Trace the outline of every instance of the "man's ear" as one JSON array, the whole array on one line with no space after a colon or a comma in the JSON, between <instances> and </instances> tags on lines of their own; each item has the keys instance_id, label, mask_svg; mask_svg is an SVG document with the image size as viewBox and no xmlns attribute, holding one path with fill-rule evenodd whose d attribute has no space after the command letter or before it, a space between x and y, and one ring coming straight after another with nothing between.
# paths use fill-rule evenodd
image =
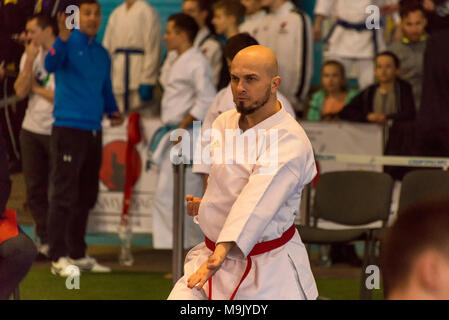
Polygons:
<instances>
[{"instance_id":1,"label":"man's ear","mask_svg":"<svg viewBox=\"0 0 449 320\"><path fill-rule=\"evenodd\" d=\"M279 87L281 83L281 79L280 76L275 76L277 77L272 78L272 85L271 83L272 89L276 89L276 91Z\"/></svg>"}]
</instances>

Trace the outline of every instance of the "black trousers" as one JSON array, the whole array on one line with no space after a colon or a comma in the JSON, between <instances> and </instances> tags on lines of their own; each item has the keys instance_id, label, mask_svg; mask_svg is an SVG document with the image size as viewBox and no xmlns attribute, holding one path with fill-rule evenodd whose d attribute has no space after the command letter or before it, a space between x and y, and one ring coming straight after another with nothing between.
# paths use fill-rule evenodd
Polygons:
<instances>
[{"instance_id":1,"label":"black trousers","mask_svg":"<svg viewBox=\"0 0 449 320\"><path fill-rule=\"evenodd\" d=\"M51 165L50 188L50 205L48 227L48 232L50 248L50 256L53 261L57 261L60 257L67 256L76 259L84 257L86 252L85 236L89 210L95 205L99 187L99 174L102 158L102 131L91 131L62 127L53 127L50 142L50 161Z\"/></svg>"},{"instance_id":2,"label":"black trousers","mask_svg":"<svg viewBox=\"0 0 449 320\"><path fill-rule=\"evenodd\" d=\"M36 225L36 231L42 244L48 244L48 239L47 226L49 205L48 194L50 167L50 159L49 155L50 151L50 135L37 134L24 129L22 129L20 136L20 140L22 156L22 167L26 186L27 198L27 203Z\"/></svg>"},{"instance_id":3,"label":"black trousers","mask_svg":"<svg viewBox=\"0 0 449 320\"><path fill-rule=\"evenodd\" d=\"M0 300L4 300L8 299L15 289L26 275L30 269L37 254L36 248L32 240L24 233L20 231L18 236L9 239L0 244Z\"/></svg>"}]
</instances>

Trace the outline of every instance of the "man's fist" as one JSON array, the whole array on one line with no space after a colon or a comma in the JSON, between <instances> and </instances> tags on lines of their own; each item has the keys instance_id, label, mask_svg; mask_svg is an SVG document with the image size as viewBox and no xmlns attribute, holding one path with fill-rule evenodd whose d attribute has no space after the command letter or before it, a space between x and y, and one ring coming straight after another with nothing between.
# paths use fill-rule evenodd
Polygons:
<instances>
[{"instance_id":1,"label":"man's fist","mask_svg":"<svg viewBox=\"0 0 449 320\"><path fill-rule=\"evenodd\" d=\"M193 217L198 215L199 205L200 207L201 201L203 199L195 197L191 195L187 195L186 197L187 205L187 211L188 215Z\"/></svg>"},{"instance_id":2,"label":"man's fist","mask_svg":"<svg viewBox=\"0 0 449 320\"><path fill-rule=\"evenodd\" d=\"M64 12L60 12L57 18L58 20L59 36L63 42L67 41L70 36L71 32L67 27L66 22L67 17Z\"/></svg>"}]
</instances>

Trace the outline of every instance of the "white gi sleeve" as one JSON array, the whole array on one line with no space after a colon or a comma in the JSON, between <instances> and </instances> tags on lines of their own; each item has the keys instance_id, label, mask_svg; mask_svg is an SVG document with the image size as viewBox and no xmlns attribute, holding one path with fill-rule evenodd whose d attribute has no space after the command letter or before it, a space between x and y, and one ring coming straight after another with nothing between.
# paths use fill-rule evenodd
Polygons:
<instances>
[{"instance_id":1,"label":"white gi sleeve","mask_svg":"<svg viewBox=\"0 0 449 320\"><path fill-rule=\"evenodd\" d=\"M203 120L206 115L208 110L212 103L216 93L214 82L211 69L208 63L206 62L198 65L193 71L192 78L195 94L195 99L194 106L189 110L190 115L199 120Z\"/></svg>"},{"instance_id":2,"label":"white gi sleeve","mask_svg":"<svg viewBox=\"0 0 449 320\"><path fill-rule=\"evenodd\" d=\"M110 16L107 23L104 35L102 44L104 48L108 51L110 56L112 56L113 52L111 51L113 50L112 45L112 35L114 34L115 18L117 10L114 10Z\"/></svg>"},{"instance_id":3,"label":"white gi sleeve","mask_svg":"<svg viewBox=\"0 0 449 320\"><path fill-rule=\"evenodd\" d=\"M261 164L257 164L254 171L250 176L247 184L243 189L234 203L218 238L217 243L224 242L235 242L236 246L231 250L231 254L241 258L245 258L259 241L263 232L280 208L284 205L288 198L300 188L311 181L316 173L315 163L313 159L313 152L303 143L297 140L288 143L288 148L279 151L279 159L288 159L285 163L280 160L277 171L272 174L263 174L268 166ZM292 150L298 150L292 159Z\"/></svg>"},{"instance_id":4,"label":"white gi sleeve","mask_svg":"<svg viewBox=\"0 0 449 320\"><path fill-rule=\"evenodd\" d=\"M145 16L146 24L143 28L145 31L145 35L146 39L144 45L144 58L143 67L140 79L139 84L143 84L156 85L159 69L161 50L161 24L158 15L154 9L150 7L149 10L145 10Z\"/></svg>"},{"instance_id":5,"label":"white gi sleeve","mask_svg":"<svg viewBox=\"0 0 449 320\"><path fill-rule=\"evenodd\" d=\"M314 11L315 15L321 15L326 17L331 16L335 9L336 2L339 0L317 0Z\"/></svg>"}]
</instances>

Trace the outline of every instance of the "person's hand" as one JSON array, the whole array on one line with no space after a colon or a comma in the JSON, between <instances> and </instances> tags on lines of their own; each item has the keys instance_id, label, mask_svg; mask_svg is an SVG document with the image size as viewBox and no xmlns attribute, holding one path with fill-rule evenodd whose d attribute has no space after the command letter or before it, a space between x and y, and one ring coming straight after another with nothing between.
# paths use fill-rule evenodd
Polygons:
<instances>
[{"instance_id":1,"label":"person's hand","mask_svg":"<svg viewBox=\"0 0 449 320\"><path fill-rule=\"evenodd\" d=\"M59 32L59 36L63 42L67 41L70 36L71 32L67 27L66 25L66 21L67 17L64 12L60 12L57 17L58 23Z\"/></svg>"},{"instance_id":2,"label":"person's hand","mask_svg":"<svg viewBox=\"0 0 449 320\"><path fill-rule=\"evenodd\" d=\"M145 101L149 101L152 100L153 96L153 86L145 84L141 84L138 89L139 95L141 100L145 102Z\"/></svg>"},{"instance_id":3,"label":"person's hand","mask_svg":"<svg viewBox=\"0 0 449 320\"><path fill-rule=\"evenodd\" d=\"M39 52L39 46L38 46L33 42L31 42L27 44L26 43L25 50L27 57L28 60L34 62Z\"/></svg>"},{"instance_id":4,"label":"person's hand","mask_svg":"<svg viewBox=\"0 0 449 320\"><path fill-rule=\"evenodd\" d=\"M388 4L390 5L385 5L380 8L380 11L382 15L388 15L393 13L399 10L399 4Z\"/></svg>"},{"instance_id":5,"label":"person's hand","mask_svg":"<svg viewBox=\"0 0 449 320\"><path fill-rule=\"evenodd\" d=\"M435 4L433 0L424 0L423 3L423 7L426 9L424 10L431 11L435 11Z\"/></svg>"},{"instance_id":6,"label":"person's hand","mask_svg":"<svg viewBox=\"0 0 449 320\"><path fill-rule=\"evenodd\" d=\"M123 114L118 111L117 111L113 113L112 116L109 117L111 125L112 126L118 126L124 123L124 118Z\"/></svg>"},{"instance_id":7,"label":"person's hand","mask_svg":"<svg viewBox=\"0 0 449 320\"><path fill-rule=\"evenodd\" d=\"M382 113L371 113L367 115L367 119L369 122L376 123L381 125L385 124L386 120L386 115Z\"/></svg>"},{"instance_id":8,"label":"person's hand","mask_svg":"<svg viewBox=\"0 0 449 320\"><path fill-rule=\"evenodd\" d=\"M209 257L207 261L203 263L197 271L189 277L187 284L190 289L195 287L199 290L201 290L206 282L217 272L223 263L226 257L228 251L222 245L218 244L213 254Z\"/></svg>"},{"instance_id":9,"label":"person's hand","mask_svg":"<svg viewBox=\"0 0 449 320\"><path fill-rule=\"evenodd\" d=\"M203 199L195 197L191 195L187 195L186 197L187 207L187 211L188 215L193 217L198 215L199 205L200 207L201 201Z\"/></svg>"}]
</instances>

